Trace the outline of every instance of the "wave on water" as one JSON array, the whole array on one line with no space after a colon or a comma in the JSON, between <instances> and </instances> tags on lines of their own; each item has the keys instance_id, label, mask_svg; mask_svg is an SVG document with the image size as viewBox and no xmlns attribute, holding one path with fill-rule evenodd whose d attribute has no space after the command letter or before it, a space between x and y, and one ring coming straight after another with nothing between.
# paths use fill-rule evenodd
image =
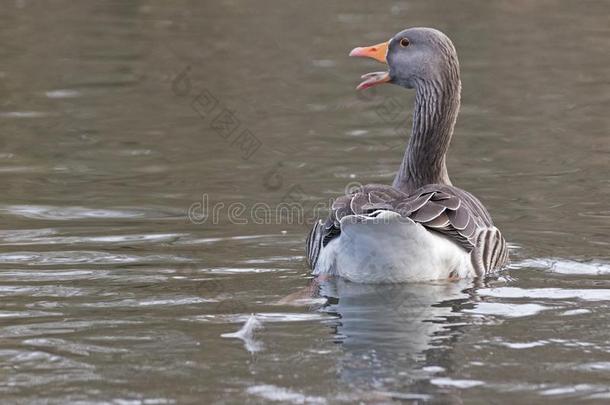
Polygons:
<instances>
[{"instance_id":1,"label":"wave on water","mask_svg":"<svg viewBox=\"0 0 610 405\"><path fill-rule=\"evenodd\" d=\"M555 273L569 275L606 275L610 274L610 263L598 260L592 260L584 262L559 258L535 258L533 259L527 259L511 264L511 268L519 269L522 268L530 268L539 269Z\"/></svg>"}]
</instances>

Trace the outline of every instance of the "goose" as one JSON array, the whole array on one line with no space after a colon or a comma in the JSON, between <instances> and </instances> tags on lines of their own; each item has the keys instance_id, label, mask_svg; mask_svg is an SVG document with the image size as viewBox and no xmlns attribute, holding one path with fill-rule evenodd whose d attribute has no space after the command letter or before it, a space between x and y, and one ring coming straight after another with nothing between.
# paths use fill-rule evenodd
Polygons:
<instances>
[{"instance_id":1,"label":"goose","mask_svg":"<svg viewBox=\"0 0 610 405\"><path fill-rule=\"evenodd\" d=\"M338 276L358 283L393 283L482 277L505 266L509 259L506 241L493 223L490 214L481 202L470 193L452 185L446 166L446 155L452 136L460 105L461 82L457 53L451 40L441 32L433 28L416 27L400 31L388 41L371 46L354 48L349 55L374 59L388 65L388 71L368 73L362 76L363 81L356 88L360 90L385 83L392 83L415 91L412 132L392 185L370 184L360 186L333 200L327 220L314 223L306 241L306 258L314 276Z\"/></svg>"}]
</instances>

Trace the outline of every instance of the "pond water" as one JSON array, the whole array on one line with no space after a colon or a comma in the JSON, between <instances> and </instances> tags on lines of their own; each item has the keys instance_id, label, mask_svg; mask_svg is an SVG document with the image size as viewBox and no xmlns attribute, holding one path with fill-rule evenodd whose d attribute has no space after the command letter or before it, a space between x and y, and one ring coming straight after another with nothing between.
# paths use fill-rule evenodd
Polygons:
<instances>
[{"instance_id":1,"label":"pond water","mask_svg":"<svg viewBox=\"0 0 610 405\"><path fill-rule=\"evenodd\" d=\"M100 1L92 2L18 0L4 4L0 12L0 345L0 395L3 403L332 403L527 403L583 400L602 403L610 402L610 235L609 184L610 31L608 2L527 1L285 2ZM407 138L413 94L393 85L358 93L354 90L360 75L376 64L346 57L351 47L381 42L403 28L420 25L437 27L452 37L461 59L463 102L448 162L453 183L474 193L485 203L511 245L512 267L486 281L380 286L359 285L338 280L323 282L315 296L304 258L304 241L311 215L289 221L288 216L260 217L265 208L288 202L303 203L307 212L343 192L350 183L391 182Z\"/></svg>"}]
</instances>

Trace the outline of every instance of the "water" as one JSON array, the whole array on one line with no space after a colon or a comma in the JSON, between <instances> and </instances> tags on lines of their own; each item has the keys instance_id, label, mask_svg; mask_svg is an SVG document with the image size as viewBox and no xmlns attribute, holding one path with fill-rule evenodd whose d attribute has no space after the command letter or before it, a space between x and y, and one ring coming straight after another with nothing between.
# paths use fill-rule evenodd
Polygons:
<instances>
[{"instance_id":1,"label":"water","mask_svg":"<svg viewBox=\"0 0 610 405\"><path fill-rule=\"evenodd\" d=\"M404 402L458 403L565 402L580 399L602 403L610 401L610 279L608 186L610 93L607 78L610 50L607 2L376 2L215 2L37 2L21 0L5 4L0 12L0 179L0 394L3 403L266 403L381 403ZM391 85L358 94L353 89L375 63L346 57L352 47L380 42L402 28L419 25L434 26L451 35L458 49L462 66L463 104L448 162L454 183L481 197L512 246L513 267L487 281L391 286L362 286L336 280L323 283L313 298L302 248L307 226L272 217L256 222L251 215L257 203L275 207L282 202L300 201L309 209L342 192L350 182L390 182L401 157L413 94ZM202 215L204 205L217 208L215 217ZM233 115L216 118L227 108Z\"/></svg>"}]
</instances>

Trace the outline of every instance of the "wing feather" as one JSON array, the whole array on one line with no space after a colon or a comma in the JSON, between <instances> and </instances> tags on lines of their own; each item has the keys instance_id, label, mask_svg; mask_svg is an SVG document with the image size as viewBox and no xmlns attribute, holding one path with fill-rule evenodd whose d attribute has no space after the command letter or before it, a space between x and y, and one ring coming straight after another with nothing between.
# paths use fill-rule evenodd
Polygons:
<instances>
[{"instance_id":1,"label":"wing feather","mask_svg":"<svg viewBox=\"0 0 610 405\"><path fill-rule=\"evenodd\" d=\"M507 260L506 243L498 230L493 225L490 215L480 201L469 193L453 186L437 184L427 185L408 195L390 186L377 184L368 184L349 194L338 198L332 204L328 219L323 223L314 224L306 245L308 259L313 268L322 247L341 234L340 220L347 215L371 215L380 210L393 211L453 241L470 253L473 266L482 274L504 264Z\"/></svg>"},{"instance_id":2,"label":"wing feather","mask_svg":"<svg viewBox=\"0 0 610 405\"><path fill-rule=\"evenodd\" d=\"M433 220L445 211L446 208L443 205L435 203L434 201L429 201L409 217L416 222L425 223Z\"/></svg>"},{"instance_id":3,"label":"wing feather","mask_svg":"<svg viewBox=\"0 0 610 405\"><path fill-rule=\"evenodd\" d=\"M461 208L458 206L456 210L450 209L447 210L447 215L451 223L454 228L461 231L465 229L470 221L471 216L467 209Z\"/></svg>"}]
</instances>

